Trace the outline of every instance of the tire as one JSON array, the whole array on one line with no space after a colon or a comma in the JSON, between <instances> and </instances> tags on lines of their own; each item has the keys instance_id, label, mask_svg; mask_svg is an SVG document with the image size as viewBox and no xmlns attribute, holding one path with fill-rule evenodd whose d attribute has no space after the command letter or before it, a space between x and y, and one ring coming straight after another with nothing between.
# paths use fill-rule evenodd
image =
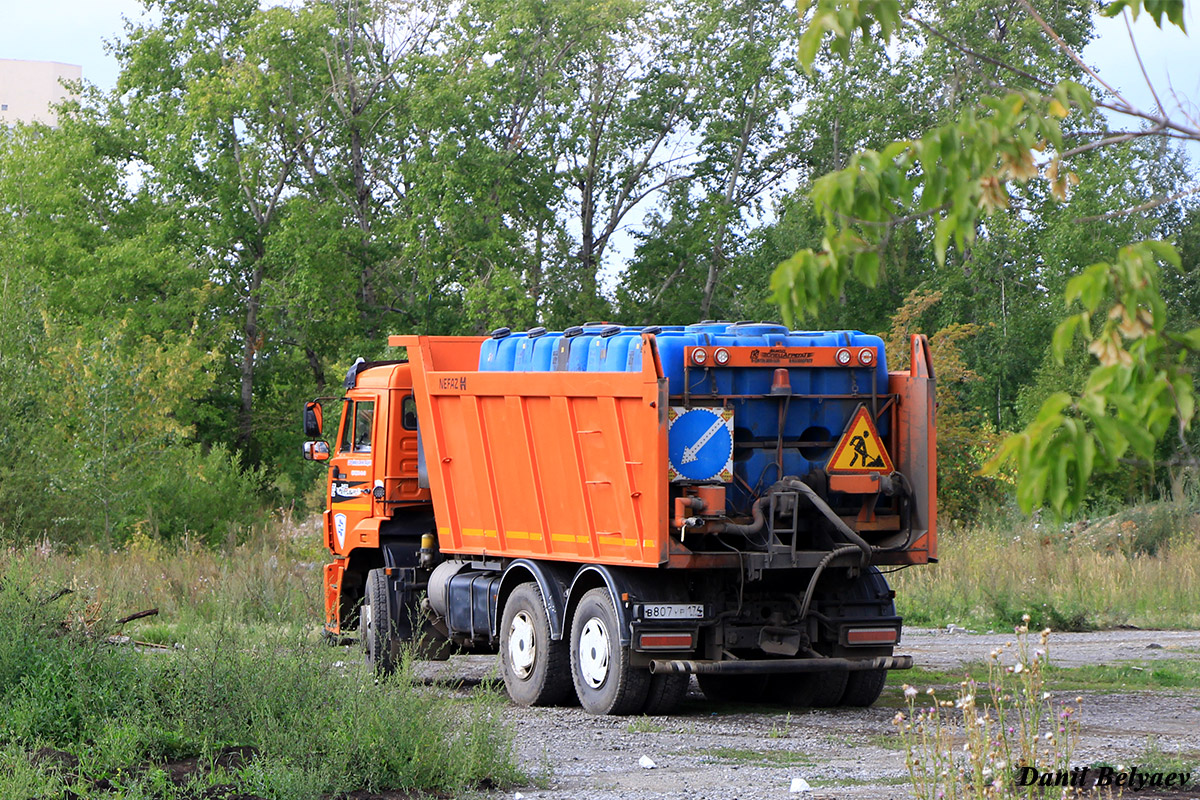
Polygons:
<instances>
[{"instance_id":1,"label":"tire","mask_svg":"<svg viewBox=\"0 0 1200 800\"><path fill-rule=\"evenodd\" d=\"M511 592L505 605L500 631L500 654L502 676L509 696L515 703L524 706L552 705L563 701L572 691L567 643L563 641L553 641L542 595L536 583L522 583Z\"/></svg>"},{"instance_id":2,"label":"tire","mask_svg":"<svg viewBox=\"0 0 1200 800\"><path fill-rule=\"evenodd\" d=\"M845 688L840 700L840 705L855 707L868 707L874 704L880 696L886 683L887 671L883 670L849 671ZM868 568L855 583L847 588L850 599L870 601L886 601L882 608L882 616L891 616L895 614L894 604L890 599L890 588L886 580L877 568L873 566Z\"/></svg>"},{"instance_id":3,"label":"tire","mask_svg":"<svg viewBox=\"0 0 1200 800\"><path fill-rule=\"evenodd\" d=\"M756 703L763 702L768 690L770 675L737 675L701 674L697 676L699 685L707 699L714 702L743 703Z\"/></svg>"},{"instance_id":4,"label":"tire","mask_svg":"<svg viewBox=\"0 0 1200 800\"><path fill-rule=\"evenodd\" d=\"M647 715L665 715L671 713L686 696L690 681L690 675L652 675L645 705L641 712Z\"/></svg>"},{"instance_id":5,"label":"tire","mask_svg":"<svg viewBox=\"0 0 1200 800\"><path fill-rule=\"evenodd\" d=\"M768 692L770 699L774 702L798 708L826 708L838 705L844 693L849 673L841 671L811 673L777 674L771 676Z\"/></svg>"},{"instance_id":6,"label":"tire","mask_svg":"<svg viewBox=\"0 0 1200 800\"><path fill-rule=\"evenodd\" d=\"M631 667L629 649L620 644L618 616L607 588L596 588L585 593L576 608L571 627L571 673L577 696L586 711L599 715L623 715L640 712L646 704L652 678L648 669Z\"/></svg>"},{"instance_id":7,"label":"tire","mask_svg":"<svg viewBox=\"0 0 1200 800\"><path fill-rule=\"evenodd\" d=\"M384 569L374 569L367 574L360 623L360 636L367 666L380 675L392 674L399 662L400 642L398 638L392 612L388 588L388 577Z\"/></svg>"},{"instance_id":8,"label":"tire","mask_svg":"<svg viewBox=\"0 0 1200 800\"><path fill-rule=\"evenodd\" d=\"M881 694L885 684L887 674L886 670L869 670L848 673L848 678L845 690L841 699L841 705L856 707L868 707L874 704Z\"/></svg>"}]
</instances>

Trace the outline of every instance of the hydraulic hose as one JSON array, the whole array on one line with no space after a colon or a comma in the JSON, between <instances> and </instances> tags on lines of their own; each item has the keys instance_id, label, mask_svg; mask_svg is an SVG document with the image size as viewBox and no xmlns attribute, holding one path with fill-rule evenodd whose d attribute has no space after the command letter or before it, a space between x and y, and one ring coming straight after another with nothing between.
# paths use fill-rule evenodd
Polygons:
<instances>
[{"instance_id":1,"label":"hydraulic hose","mask_svg":"<svg viewBox=\"0 0 1200 800\"><path fill-rule=\"evenodd\" d=\"M831 561L840 556L852 553L859 549L854 545L848 545L829 552L816 567L809 581L800 609L800 620L806 619L819 577Z\"/></svg>"},{"instance_id":2,"label":"hydraulic hose","mask_svg":"<svg viewBox=\"0 0 1200 800\"><path fill-rule=\"evenodd\" d=\"M870 563L873 551L871 545L846 524L822 498L810 487L805 483L797 478L785 478L781 483L787 487L795 489L805 495L813 504L845 538L859 549L862 553L861 566L866 566Z\"/></svg>"},{"instance_id":3,"label":"hydraulic hose","mask_svg":"<svg viewBox=\"0 0 1200 800\"><path fill-rule=\"evenodd\" d=\"M720 522L714 523L713 528L717 533L730 533L747 535L759 532L766 524L763 508L770 500L769 494L758 499L752 506L753 521L748 524L738 524L730 522Z\"/></svg>"}]
</instances>

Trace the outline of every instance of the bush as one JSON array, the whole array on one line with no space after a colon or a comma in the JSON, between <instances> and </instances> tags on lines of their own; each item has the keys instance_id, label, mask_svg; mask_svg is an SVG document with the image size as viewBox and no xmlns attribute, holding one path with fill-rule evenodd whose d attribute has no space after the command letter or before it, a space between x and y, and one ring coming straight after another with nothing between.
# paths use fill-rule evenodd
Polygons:
<instances>
[{"instance_id":1,"label":"bush","mask_svg":"<svg viewBox=\"0 0 1200 800\"><path fill-rule=\"evenodd\" d=\"M262 498L267 482L262 468L243 469L237 456L220 444L204 453L199 445L187 445L173 452L150 479L144 502L145 519L154 534L164 539L179 539L189 533L195 534L204 542L211 545L222 543L233 533L244 530L264 518Z\"/></svg>"},{"instance_id":2,"label":"bush","mask_svg":"<svg viewBox=\"0 0 1200 800\"><path fill-rule=\"evenodd\" d=\"M478 691L466 702L415 686L407 660L397 675L378 682L364 667L332 662L332 652L294 628L216 624L183 651L144 653L111 644L97 605L84 606L69 596L51 600L38 590L32 562L13 556L0 570L0 707L0 768L0 796L57 797L63 772L81 788L106 781L133 796L164 796L160 787L171 784L161 766L168 760L196 756L209 760L235 746L252 755L229 774L205 778L268 797L311 798L359 790L453 791L485 784L509 784L523 779L514 762L512 733L501 721L502 698L496 692ZM45 760L30 757L46 748L57 756ZM43 794L28 792L36 784Z\"/></svg>"}]
</instances>

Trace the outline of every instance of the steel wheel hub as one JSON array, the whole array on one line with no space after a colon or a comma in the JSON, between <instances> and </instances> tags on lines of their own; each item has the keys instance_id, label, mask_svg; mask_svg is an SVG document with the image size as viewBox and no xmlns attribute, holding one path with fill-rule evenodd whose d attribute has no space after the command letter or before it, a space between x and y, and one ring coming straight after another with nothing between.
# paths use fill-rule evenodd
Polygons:
<instances>
[{"instance_id":1,"label":"steel wheel hub","mask_svg":"<svg viewBox=\"0 0 1200 800\"><path fill-rule=\"evenodd\" d=\"M605 683L609 669L609 658L610 646L609 635L601 619L593 617L584 625L579 642L579 664L582 677L589 687L597 689Z\"/></svg>"},{"instance_id":2,"label":"steel wheel hub","mask_svg":"<svg viewBox=\"0 0 1200 800\"><path fill-rule=\"evenodd\" d=\"M536 645L534 625L529 613L525 611L519 611L513 618L510 625L508 639L508 659L510 665L517 677L523 680L529 677L536 659Z\"/></svg>"}]
</instances>

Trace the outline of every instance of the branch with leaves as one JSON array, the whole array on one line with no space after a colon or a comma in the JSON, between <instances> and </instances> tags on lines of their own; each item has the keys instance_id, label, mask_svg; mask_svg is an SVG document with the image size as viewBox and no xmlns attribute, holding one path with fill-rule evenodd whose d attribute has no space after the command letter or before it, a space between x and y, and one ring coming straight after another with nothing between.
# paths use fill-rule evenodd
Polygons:
<instances>
[{"instance_id":1,"label":"branch with leaves","mask_svg":"<svg viewBox=\"0 0 1200 800\"><path fill-rule=\"evenodd\" d=\"M810 195L826 226L821 249L804 249L778 266L772 277L772 291L786 321L815 313L823 302L841 295L850 277L873 287L881 274L881 256L895 227L912 222L933 239L936 260L942 264L952 241L960 252L972 246L987 216L1009 209L1011 186L1042 180L1052 197L1064 202L1078 179L1067 163L1070 157L1146 134L1200 140L1200 132L1189 122L1170 119L1160 101L1155 112L1142 112L1106 85L1026 0L1020 4L1048 38L1096 84L1099 97L1078 82L1034 80L1036 87L989 99L915 139L895 142L877 151L864 149L852 157L846 167L815 180ZM1200 352L1200 328L1172 334L1161 292L1161 265L1180 266L1180 255L1170 243L1148 240L1122 247L1114 260L1085 266L1066 286L1066 303L1083 307L1057 326L1052 350L1059 363L1078 334L1098 361L1079 397L1060 392L1047 400L1032 425L1007 440L985 470L995 472L1011 462L1020 468L1016 496L1024 511L1047 504L1058 513L1071 512L1083 502L1090 477L1098 469L1112 469L1129 453L1153 464L1155 446L1173 427L1182 440L1195 415L1195 389L1184 362L1189 353ZM848 60L854 33L883 44L906 27L937 34L929 23L917 20L911 3L898 0L818 0L799 12L809 20L799 45L800 61L810 71L823 44L835 55ZM1064 122L1075 113L1085 117L1097 106L1150 122L1147 130L1115 135L1100 131L1092 142L1066 147ZM1182 3L1177 0L1117 0L1102 11L1108 15L1145 10L1161 26L1163 17L1182 28Z\"/></svg>"}]
</instances>

